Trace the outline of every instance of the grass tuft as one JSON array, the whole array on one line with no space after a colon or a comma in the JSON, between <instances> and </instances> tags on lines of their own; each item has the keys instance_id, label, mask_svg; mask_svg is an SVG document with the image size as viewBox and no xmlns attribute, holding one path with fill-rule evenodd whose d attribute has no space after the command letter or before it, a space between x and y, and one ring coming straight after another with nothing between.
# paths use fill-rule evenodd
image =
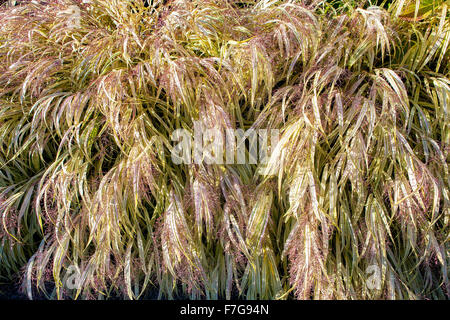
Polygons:
<instances>
[{"instance_id":1,"label":"grass tuft","mask_svg":"<svg viewBox=\"0 0 450 320\"><path fill-rule=\"evenodd\" d=\"M449 298L450 233L449 156L450 149L449 10L447 1L268 1L161 0L147 1L94 0L84 1L2 1L0 14L0 275L7 279L19 274L30 299L38 292L52 299L146 298L155 289L159 298L225 299L442 299ZM273 148L267 164L209 164L175 165L170 157L172 131L183 128L193 133L196 120L206 127L229 129L271 128L280 130L280 140ZM374 289L367 285L375 269L379 271L380 286ZM66 286L79 273L75 288ZM275 175L259 175L266 169Z\"/></svg>"}]
</instances>

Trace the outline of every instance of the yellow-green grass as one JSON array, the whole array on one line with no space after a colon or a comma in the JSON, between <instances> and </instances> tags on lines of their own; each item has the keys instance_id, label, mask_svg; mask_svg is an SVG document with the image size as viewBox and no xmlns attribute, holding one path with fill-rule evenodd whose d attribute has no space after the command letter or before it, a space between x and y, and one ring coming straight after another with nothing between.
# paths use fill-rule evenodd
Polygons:
<instances>
[{"instance_id":1,"label":"yellow-green grass","mask_svg":"<svg viewBox=\"0 0 450 320\"><path fill-rule=\"evenodd\" d=\"M38 290L51 298L94 299L115 296L137 299L156 289L160 298L189 297L193 299L238 298L251 299L443 299L449 297L449 128L449 13L446 1L398 1L221 1L204 0L140 1L94 0L89 4L62 0L45 2L18 1L1 5L0 17L0 273L6 279L19 274L30 297ZM182 128L192 131L194 121L201 121L205 126L225 129L274 128L282 133L268 164L274 175L259 175L260 164L175 165L170 156L172 131ZM69 290L66 283L75 270L80 276L78 289ZM380 288L368 285L372 270L379 270Z\"/></svg>"}]
</instances>

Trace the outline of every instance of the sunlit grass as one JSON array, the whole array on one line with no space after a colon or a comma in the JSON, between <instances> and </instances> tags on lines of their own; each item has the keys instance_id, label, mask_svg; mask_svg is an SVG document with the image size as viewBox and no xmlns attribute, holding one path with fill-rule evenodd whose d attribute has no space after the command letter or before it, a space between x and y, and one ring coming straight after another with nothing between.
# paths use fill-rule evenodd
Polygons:
<instances>
[{"instance_id":1,"label":"sunlit grass","mask_svg":"<svg viewBox=\"0 0 450 320\"><path fill-rule=\"evenodd\" d=\"M208 299L237 297L248 299L443 299L449 297L449 156L450 146L449 13L446 1L228 1L196 0L148 1L93 0L89 2L59 0L40 5L38 1L7 1L0 8L0 273L6 279L19 273L30 298L38 290L51 298L96 298L114 296L137 299L156 289L160 298L186 297ZM281 130L280 143L274 148L267 169L254 165L175 165L170 158L171 132L182 127L192 131L194 120L212 128L272 128ZM381 289L369 289L367 283L369 266L380 267ZM74 267L81 272L81 288L69 291L64 284ZM276 175L266 176L257 173L269 169Z\"/></svg>"}]
</instances>

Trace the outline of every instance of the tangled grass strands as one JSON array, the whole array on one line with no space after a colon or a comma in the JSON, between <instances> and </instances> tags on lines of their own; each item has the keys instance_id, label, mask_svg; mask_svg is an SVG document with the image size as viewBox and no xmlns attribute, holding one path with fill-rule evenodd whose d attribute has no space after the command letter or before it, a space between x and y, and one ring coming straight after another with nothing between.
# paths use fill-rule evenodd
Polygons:
<instances>
[{"instance_id":1,"label":"tangled grass strands","mask_svg":"<svg viewBox=\"0 0 450 320\"><path fill-rule=\"evenodd\" d=\"M152 1L60 0L45 3L38 1L7 1L0 5L0 277L10 279L19 274L30 299L40 293L51 299L145 298L155 290L158 298L224 299L444 299L450 297L448 274L450 243L449 153L450 149L449 9L446 1L234 1L192 0ZM276 129L281 133L265 163L209 163L175 164L171 155L174 131L182 128L194 136L196 126L225 130ZM370 270L378 270L379 286L369 287ZM250 145L245 145L245 156L251 155ZM77 277L74 286L68 286L75 273Z\"/></svg>"}]
</instances>

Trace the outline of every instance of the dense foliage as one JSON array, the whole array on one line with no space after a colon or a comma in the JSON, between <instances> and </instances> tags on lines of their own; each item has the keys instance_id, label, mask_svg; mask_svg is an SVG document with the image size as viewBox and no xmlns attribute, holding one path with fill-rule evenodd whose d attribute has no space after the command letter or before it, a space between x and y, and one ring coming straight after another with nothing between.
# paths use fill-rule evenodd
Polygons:
<instances>
[{"instance_id":1,"label":"dense foliage","mask_svg":"<svg viewBox=\"0 0 450 320\"><path fill-rule=\"evenodd\" d=\"M0 275L7 280L19 275L30 298L39 290L52 298L144 297L156 289L160 298L188 297L193 298L298 299L440 299L449 298L450 206L449 192L450 110L449 50L450 32L448 5L445 1L356 1L198 0L146 1L104 0L79 1L2 1L0 17ZM172 131L182 128L192 131L194 121L201 121L206 127L233 128L275 128L281 130L280 142L273 147L268 167L275 175L260 175L260 164L209 164L175 165L170 156ZM65 283L75 269L80 274L79 289L69 290ZM381 287L368 288L369 270L379 270Z\"/></svg>"}]
</instances>

